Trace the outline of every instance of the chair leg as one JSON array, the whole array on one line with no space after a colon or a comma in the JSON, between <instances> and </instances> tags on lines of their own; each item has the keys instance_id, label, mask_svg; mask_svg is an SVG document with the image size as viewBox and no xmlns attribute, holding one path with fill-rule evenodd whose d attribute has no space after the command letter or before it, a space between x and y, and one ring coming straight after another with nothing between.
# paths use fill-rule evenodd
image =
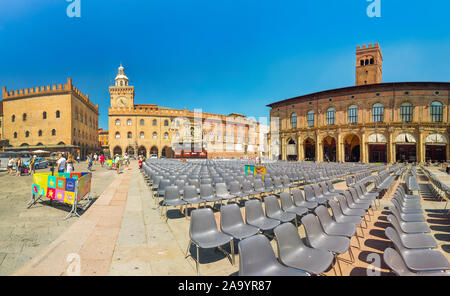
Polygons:
<instances>
[{"instance_id":1,"label":"chair leg","mask_svg":"<svg viewBox=\"0 0 450 296\"><path fill-rule=\"evenodd\" d=\"M200 276L199 265L199 248L200 247L196 246L196 253L197 255L196 262L197 276Z\"/></svg>"},{"instance_id":2,"label":"chair leg","mask_svg":"<svg viewBox=\"0 0 450 296\"><path fill-rule=\"evenodd\" d=\"M340 273L341 277L343 275L340 264L338 256L338 254L335 254L335 260L338 266Z\"/></svg>"},{"instance_id":3,"label":"chair leg","mask_svg":"<svg viewBox=\"0 0 450 296\"><path fill-rule=\"evenodd\" d=\"M355 235L358 243L359 249L360 251L361 249L361 245L359 237L356 233L356 232L355 230Z\"/></svg>"},{"instance_id":4,"label":"chair leg","mask_svg":"<svg viewBox=\"0 0 450 296\"><path fill-rule=\"evenodd\" d=\"M235 259L234 244L234 240L233 238L230 242L230 247L232 255L232 264L234 267L235 263Z\"/></svg>"},{"instance_id":5,"label":"chair leg","mask_svg":"<svg viewBox=\"0 0 450 296\"><path fill-rule=\"evenodd\" d=\"M189 257L188 256L189 250L192 242L190 239L189 241L185 255L185 258Z\"/></svg>"}]
</instances>

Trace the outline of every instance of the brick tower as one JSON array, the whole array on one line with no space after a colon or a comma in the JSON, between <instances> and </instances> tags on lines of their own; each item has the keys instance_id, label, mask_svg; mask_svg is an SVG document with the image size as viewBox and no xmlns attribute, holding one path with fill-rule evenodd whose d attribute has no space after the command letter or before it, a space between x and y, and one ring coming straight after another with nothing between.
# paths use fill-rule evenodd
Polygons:
<instances>
[{"instance_id":1,"label":"brick tower","mask_svg":"<svg viewBox=\"0 0 450 296\"><path fill-rule=\"evenodd\" d=\"M370 44L366 48L366 45L361 46L357 46L356 53L356 86L368 84L373 84L382 83L382 65L383 61L382 54L379 44L375 43L374 45Z\"/></svg>"}]
</instances>

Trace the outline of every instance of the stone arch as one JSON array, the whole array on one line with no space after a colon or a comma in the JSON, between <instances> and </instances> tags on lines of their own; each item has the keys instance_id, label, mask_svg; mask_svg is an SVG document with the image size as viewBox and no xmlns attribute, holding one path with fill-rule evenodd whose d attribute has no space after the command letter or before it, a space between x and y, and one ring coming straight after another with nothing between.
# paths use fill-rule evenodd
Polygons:
<instances>
[{"instance_id":1,"label":"stone arch","mask_svg":"<svg viewBox=\"0 0 450 296\"><path fill-rule=\"evenodd\" d=\"M120 155L118 156L122 155L122 148L120 146L116 146L113 150L113 154L114 156L116 155Z\"/></svg>"},{"instance_id":2,"label":"stone arch","mask_svg":"<svg viewBox=\"0 0 450 296\"><path fill-rule=\"evenodd\" d=\"M315 161L316 159L316 143L313 137L308 136L303 140L304 150L304 159L307 161Z\"/></svg>"},{"instance_id":3,"label":"stone arch","mask_svg":"<svg viewBox=\"0 0 450 296\"><path fill-rule=\"evenodd\" d=\"M298 155L297 142L294 138L290 137L286 139L286 154L287 160L291 160L294 161L298 160Z\"/></svg>"},{"instance_id":4,"label":"stone arch","mask_svg":"<svg viewBox=\"0 0 450 296\"><path fill-rule=\"evenodd\" d=\"M159 150L157 146L152 146L150 149L150 154L154 154L158 155Z\"/></svg>"},{"instance_id":5,"label":"stone arch","mask_svg":"<svg viewBox=\"0 0 450 296\"><path fill-rule=\"evenodd\" d=\"M167 158L172 158L174 157L174 153L171 147L165 146L164 146L161 152L161 156Z\"/></svg>"},{"instance_id":6,"label":"stone arch","mask_svg":"<svg viewBox=\"0 0 450 296\"><path fill-rule=\"evenodd\" d=\"M446 152L448 144L448 140L446 135L439 133L430 133L425 139L425 161L438 162L443 162L447 161Z\"/></svg>"},{"instance_id":7,"label":"stone arch","mask_svg":"<svg viewBox=\"0 0 450 296\"><path fill-rule=\"evenodd\" d=\"M361 159L361 153L360 155L361 149L361 143L360 138L357 134L351 133L346 135L343 139L344 149L344 158L345 162L359 162Z\"/></svg>"},{"instance_id":8,"label":"stone arch","mask_svg":"<svg viewBox=\"0 0 450 296\"><path fill-rule=\"evenodd\" d=\"M333 137L329 135L328 135L324 137L322 141L323 145L323 161L326 161L335 162L337 158L336 157L336 139Z\"/></svg>"},{"instance_id":9,"label":"stone arch","mask_svg":"<svg viewBox=\"0 0 450 296\"><path fill-rule=\"evenodd\" d=\"M136 154L135 153L135 151L133 147L132 146L128 146L126 149L126 153L131 156L132 155Z\"/></svg>"},{"instance_id":10,"label":"stone arch","mask_svg":"<svg viewBox=\"0 0 450 296\"><path fill-rule=\"evenodd\" d=\"M147 157L147 151L145 147L146 146L140 146L138 149L138 155L144 155L142 156Z\"/></svg>"}]
</instances>

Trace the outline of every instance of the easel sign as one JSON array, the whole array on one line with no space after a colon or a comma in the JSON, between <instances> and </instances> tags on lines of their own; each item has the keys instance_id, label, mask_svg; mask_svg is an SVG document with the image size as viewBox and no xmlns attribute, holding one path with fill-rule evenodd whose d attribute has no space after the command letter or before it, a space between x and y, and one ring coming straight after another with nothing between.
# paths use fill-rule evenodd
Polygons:
<instances>
[{"instance_id":1,"label":"easel sign","mask_svg":"<svg viewBox=\"0 0 450 296\"><path fill-rule=\"evenodd\" d=\"M38 173L33 175L33 181L31 199L28 204L28 209L44 197L72 206L71 210L65 218L66 219L73 216L79 216L77 211L80 200L87 199L90 204L91 199L90 196L92 173L88 172L84 172L80 173L61 173L52 176L51 173Z\"/></svg>"}]
</instances>

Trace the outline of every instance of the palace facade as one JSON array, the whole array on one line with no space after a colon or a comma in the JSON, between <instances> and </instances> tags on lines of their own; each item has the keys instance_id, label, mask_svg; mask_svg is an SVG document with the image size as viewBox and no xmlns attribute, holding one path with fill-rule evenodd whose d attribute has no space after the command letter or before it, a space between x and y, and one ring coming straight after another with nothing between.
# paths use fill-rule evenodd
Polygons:
<instances>
[{"instance_id":1,"label":"palace facade","mask_svg":"<svg viewBox=\"0 0 450 296\"><path fill-rule=\"evenodd\" d=\"M382 83L382 67L383 59L380 47L377 43L356 47L356 86L328 90L296 97L269 104L271 121L270 152L271 158L301 161L309 160L321 162L326 161L349 162L380 162L385 163L406 162L446 161L450 160L449 140L449 124L450 82L404 82Z\"/></svg>"},{"instance_id":2,"label":"palace facade","mask_svg":"<svg viewBox=\"0 0 450 296\"><path fill-rule=\"evenodd\" d=\"M109 147L111 155L121 155L126 152L131 155L141 154L147 157L153 155L166 158L179 157L208 158L254 158L262 155L264 148L260 144L261 132L260 125L257 121L248 118L244 115L235 113L228 115L206 113L199 110L190 111L186 109L181 110L164 107L153 104L134 104L135 93L134 86L129 85L129 80L124 71L124 67L120 65L114 86L109 87L111 106L109 110Z\"/></svg>"},{"instance_id":3,"label":"palace facade","mask_svg":"<svg viewBox=\"0 0 450 296\"><path fill-rule=\"evenodd\" d=\"M5 150L34 150L39 149L51 151L65 151L80 154L83 158L87 153L98 151L98 105L94 105L89 99L89 96L82 93L72 84L72 79L68 78L66 84L50 85L9 91L3 86L3 138L9 140L9 147L5 147Z\"/></svg>"}]
</instances>

